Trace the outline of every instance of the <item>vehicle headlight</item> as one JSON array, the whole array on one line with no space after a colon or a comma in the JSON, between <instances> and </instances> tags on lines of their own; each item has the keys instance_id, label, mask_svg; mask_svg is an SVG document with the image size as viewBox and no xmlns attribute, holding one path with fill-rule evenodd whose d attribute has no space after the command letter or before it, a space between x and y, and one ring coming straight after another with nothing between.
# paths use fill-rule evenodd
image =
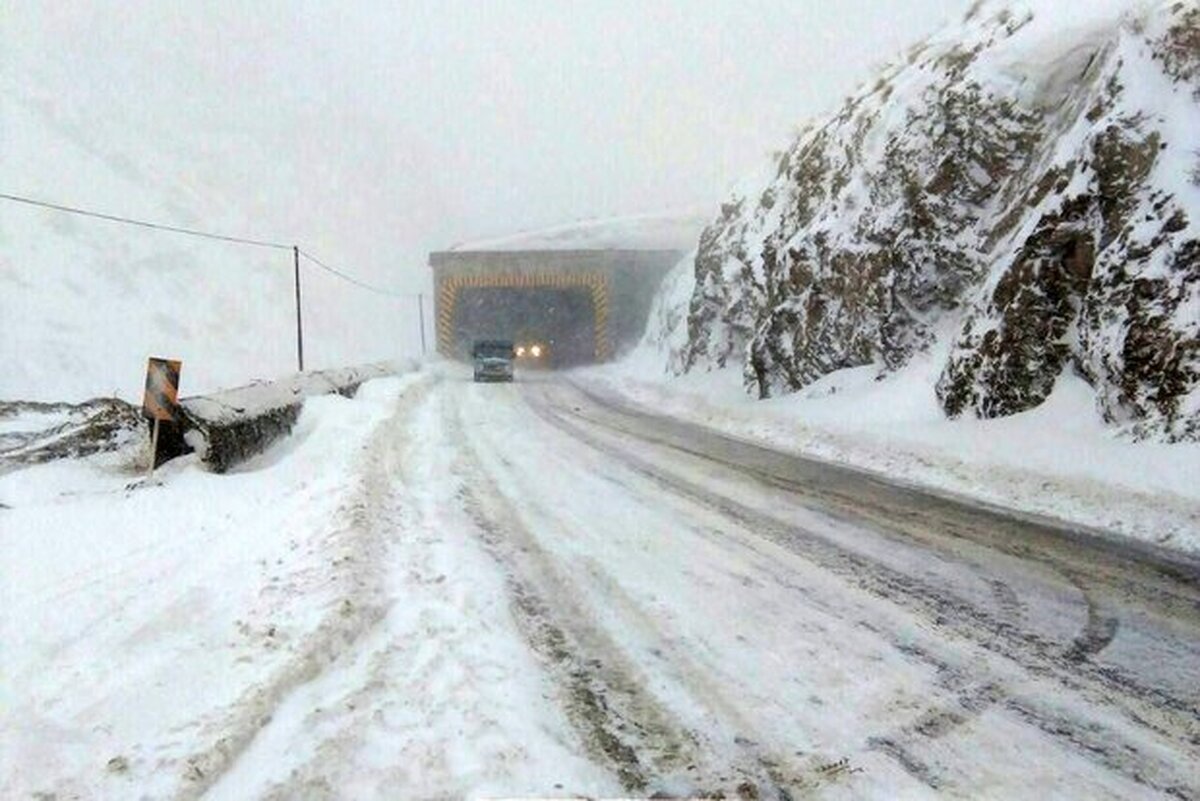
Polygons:
<instances>
[{"instance_id":1,"label":"vehicle headlight","mask_svg":"<svg viewBox=\"0 0 1200 801\"><path fill-rule=\"evenodd\" d=\"M531 355L536 358L540 357L542 352L540 345L533 345L531 349Z\"/></svg>"},{"instance_id":2,"label":"vehicle headlight","mask_svg":"<svg viewBox=\"0 0 1200 801\"><path fill-rule=\"evenodd\" d=\"M519 357L523 357L525 354L525 346L518 346L516 349L516 355Z\"/></svg>"}]
</instances>

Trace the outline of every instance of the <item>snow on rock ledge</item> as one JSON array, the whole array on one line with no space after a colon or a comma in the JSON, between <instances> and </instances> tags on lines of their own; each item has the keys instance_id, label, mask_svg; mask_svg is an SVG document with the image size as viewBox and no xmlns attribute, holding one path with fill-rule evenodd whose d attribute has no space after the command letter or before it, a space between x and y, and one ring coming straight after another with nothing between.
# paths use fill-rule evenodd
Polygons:
<instances>
[{"instance_id":1,"label":"snow on rock ledge","mask_svg":"<svg viewBox=\"0 0 1200 801\"><path fill-rule=\"evenodd\" d=\"M701 236L684 332L651 332L651 339L678 344L667 359L677 372L739 364L748 390L762 397L795 391L838 369L868 365L894 371L946 332L954 338L935 390L947 415L1002 416L1032 408L1047 398L1064 368L1076 371L1093 386L1101 415L1141 436L1200 439L1200 158L1194 135L1200 128L1200 6L1190 0L1135 6L1128 2L1097 3L1087 14L1065 13L1046 2L1017 9L979 2L962 23L922 44L824 123L807 129L780 158L776 170L735 194ZM680 330L679 315L658 315Z\"/></svg>"}]
</instances>

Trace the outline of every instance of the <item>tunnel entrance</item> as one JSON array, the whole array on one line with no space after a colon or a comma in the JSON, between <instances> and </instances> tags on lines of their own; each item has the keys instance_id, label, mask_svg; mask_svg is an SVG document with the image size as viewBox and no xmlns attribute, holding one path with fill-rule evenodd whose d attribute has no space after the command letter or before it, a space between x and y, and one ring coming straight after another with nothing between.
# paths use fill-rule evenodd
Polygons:
<instances>
[{"instance_id":1,"label":"tunnel entrance","mask_svg":"<svg viewBox=\"0 0 1200 801\"><path fill-rule=\"evenodd\" d=\"M685 254L677 250L605 249L472 250L466 249L430 253L429 263L433 273L434 299L434 323L437 352L447 359L465 358L464 340L475 336L472 327L516 338L523 335L522 325L557 341L560 364L607 362L616 350L632 348L642 337L659 283ZM506 297L518 297L527 292L528 300L507 308L528 311L528 319L504 312ZM590 347L584 344L585 331L592 326ZM547 294L540 290L566 290ZM493 290L494 294L474 290Z\"/></svg>"},{"instance_id":2,"label":"tunnel entrance","mask_svg":"<svg viewBox=\"0 0 1200 801\"><path fill-rule=\"evenodd\" d=\"M535 273L519 272L491 273L481 272L447 276L437 283L436 320L439 353L454 358L468 358L474 339L506 339L518 346L525 344L524 360L527 366L564 367L606 361L612 353L609 332L610 283L606 275L588 271L544 271Z\"/></svg>"},{"instance_id":3,"label":"tunnel entrance","mask_svg":"<svg viewBox=\"0 0 1200 801\"><path fill-rule=\"evenodd\" d=\"M505 339L525 348L539 347L539 358L531 361L546 367L562 368L596 362L596 315L592 294L586 286L567 287L464 287L458 294L454 319L455 352L464 355L470 352L472 341L480 339Z\"/></svg>"}]
</instances>

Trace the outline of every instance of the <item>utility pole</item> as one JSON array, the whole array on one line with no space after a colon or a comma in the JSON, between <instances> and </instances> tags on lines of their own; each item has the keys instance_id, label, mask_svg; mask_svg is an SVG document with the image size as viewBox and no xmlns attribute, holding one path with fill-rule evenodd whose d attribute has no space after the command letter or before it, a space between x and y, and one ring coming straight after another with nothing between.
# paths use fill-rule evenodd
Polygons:
<instances>
[{"instance_id":1,"label":"utility pole","mask_svg":"<svg viewBox=\"0 0 1200 801\"><path fill-rule=\"evenodd\" d=\"M427 351L426 340L426 334L423 309L423 293L419 293L418 296L420 335L421 340L422 356L425 356Z\"/></svg>"},{"instance_id":2,"label":"utility pole","mask_svg":"<svg viewBox=\"0 0 1200 801\"><path fill-rule=\"evenodd\" d=\"M300 260L299 246L293 245L294 265L295 295L296 328L297 334L297 348L298 368L300 372L304 372L303 337L301 303Z\"/></svg>"}]
</instances>

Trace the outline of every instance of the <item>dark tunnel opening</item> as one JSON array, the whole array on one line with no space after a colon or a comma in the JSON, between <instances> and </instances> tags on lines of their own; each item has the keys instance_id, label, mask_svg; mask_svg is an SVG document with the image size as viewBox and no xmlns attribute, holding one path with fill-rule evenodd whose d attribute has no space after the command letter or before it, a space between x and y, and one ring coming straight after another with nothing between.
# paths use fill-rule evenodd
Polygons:
<instances>
[{"instance_id":1,"label":"dark tunnel opening","mask_svg":"<svg viewBox=\"0 0 1200 801\"><path fill-rule=\"evenodd\" d=\"M455 348L460 357L469 355L472 341L482 339L507 339L526 349L524 357L530 365L561 368L596 362L595 311L591 293L586 287L553 288L549 287L471 287L460 290L454 317ZM528 349L536 344L543 355L539 358L530 358Z\"/></svg>"}]
</instances>

